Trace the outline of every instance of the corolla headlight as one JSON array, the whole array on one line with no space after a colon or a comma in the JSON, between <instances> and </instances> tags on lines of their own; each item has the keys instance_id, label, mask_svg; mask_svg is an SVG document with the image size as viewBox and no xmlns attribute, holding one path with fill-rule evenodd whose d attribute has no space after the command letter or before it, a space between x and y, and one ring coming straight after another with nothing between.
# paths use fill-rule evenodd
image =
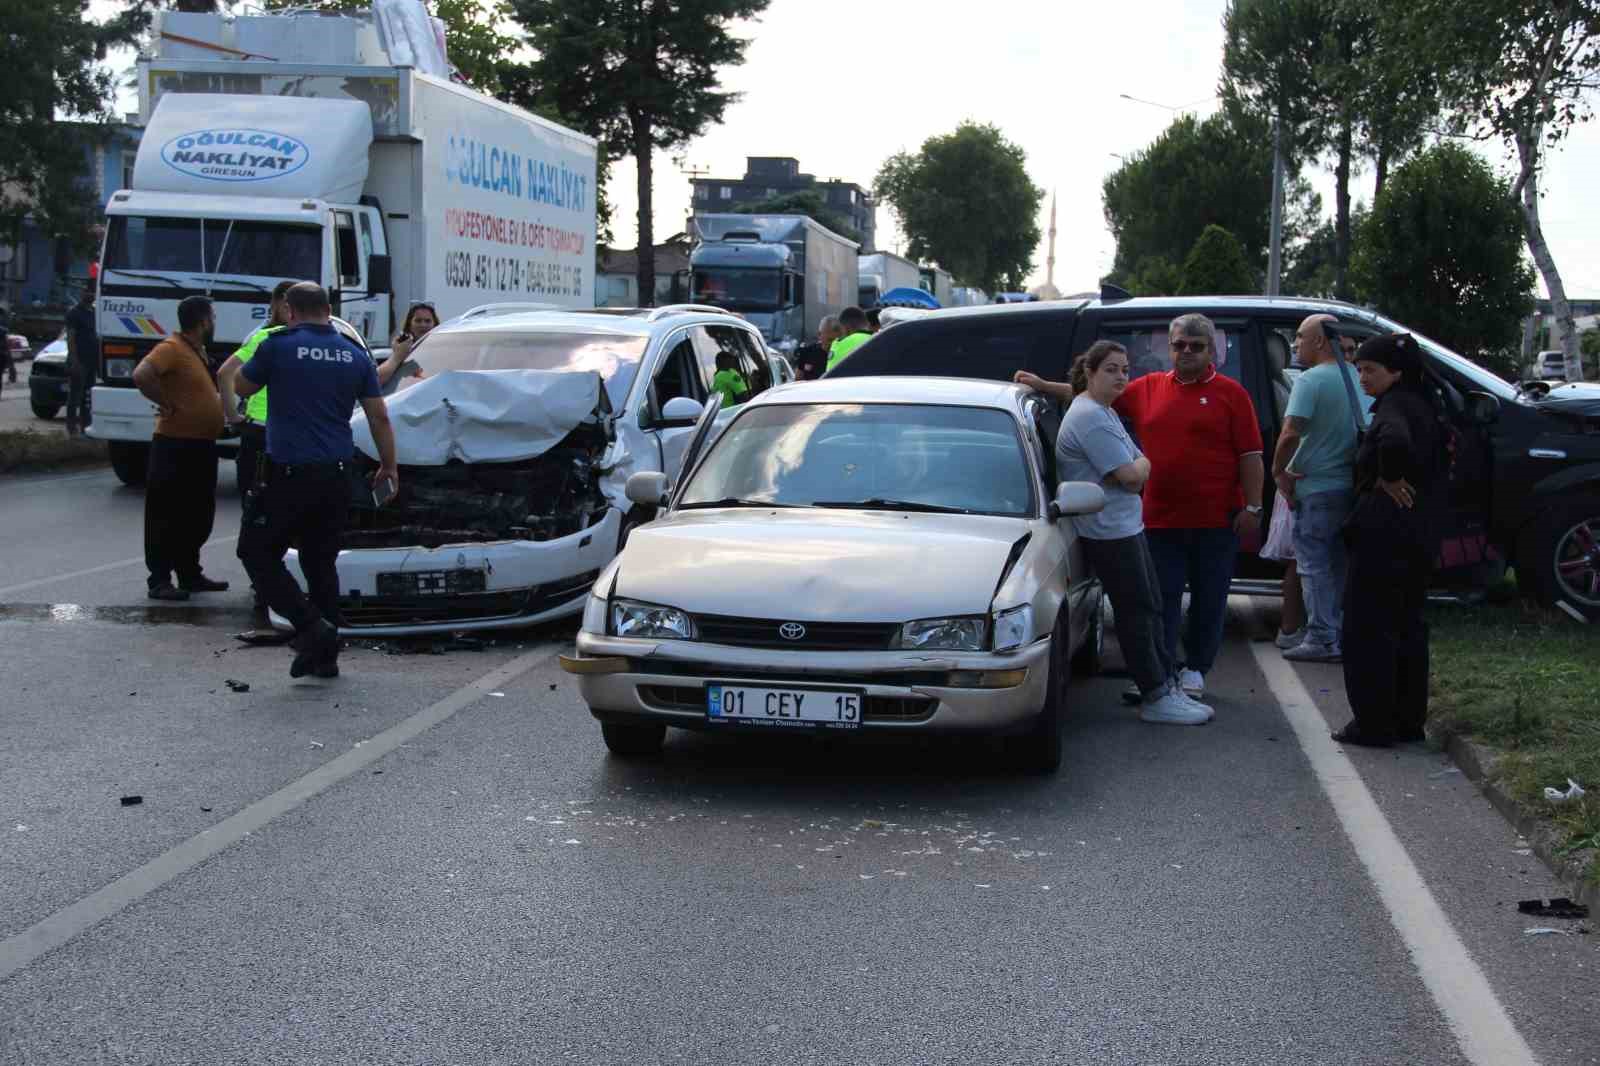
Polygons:
<instances>
[{"instance_id":1,"label":"corolla headlight","mask_svg":"<svg viewBox=\"0 0 1600 1066\"><path fill-rule=\"evenodd\" d=\"M898 643L898 648L913 650L980 651L984 649L987 626L986 618L978 617L955 617L918 620L906 623L901 628Z\"/></svg>"},{"instance_id":2,"label":"corolla headlight","mask_svg":"<svg viewBox=\"0 0 1600 1066\"><path fill-rule=\"evenodd\" d=\"M1033 621L1033 612L1030 604L996 613L994 617L993 640L994 651L1012 651L1032 641L1034 628Z\"/></svg>"},{"instance_id":3,"label":"corolla headlight","mask_svg":"<svg viewBox=\"0 0 1600 1066\"><path fill-rule=\"evenodd\" d=\"M591 593L586 600L582 616L581 631L599 635L605 635L606 631L607 604L604 598Z\"/></svg>"},{"instance_id":4,"label":"corolla headlight","mask_svg":"<svg viewBox=\"0 0 1600 1066\"><path fill-rule=\"evenodd\" d=\"M666 639L689 640L694 638L693 624L686 613L675 608L621 599L612 600L610 607L611 632L614 636L647 639Z\"/></svg>"}]
</instances>

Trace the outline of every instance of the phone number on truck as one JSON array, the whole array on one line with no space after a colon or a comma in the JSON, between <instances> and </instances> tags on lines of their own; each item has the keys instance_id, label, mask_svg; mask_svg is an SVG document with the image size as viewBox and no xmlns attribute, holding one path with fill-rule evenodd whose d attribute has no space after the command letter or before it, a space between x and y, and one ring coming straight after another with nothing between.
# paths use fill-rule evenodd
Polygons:
<instances>
[{"instance_id":1,"label":"phone number on truck","mask_svg":"<svg viewBox=\"0 0 1600 1066\"><path fill-rule=\"evenodd\" d=\"M447 287L549 296L583 296L583 266L545 260L460 252L447 253L445 260L445 280Z\"/></svg>"}]
</instances>

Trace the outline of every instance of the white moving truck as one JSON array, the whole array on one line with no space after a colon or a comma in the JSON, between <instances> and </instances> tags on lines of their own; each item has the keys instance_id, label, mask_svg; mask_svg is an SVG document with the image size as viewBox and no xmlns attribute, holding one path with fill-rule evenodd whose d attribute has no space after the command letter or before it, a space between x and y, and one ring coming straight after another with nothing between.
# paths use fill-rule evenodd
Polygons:
<instances>
[{"instance_id":1,"label":"white moving truck","mask_svg":"<svg viewBox=\"0 0 1600 1066\"><path fill-rule=\"evenodd\" d=\"M156 12L152 51L137 62L141 115L146 125L129 188L112 194L97 293L102 377L93 392L90 436L108 441L112 463L123 482L142 481L155 410L131 384L134 364L176 327L177 302L200 293L214 301L217 331L207 353L214 369L267 317L270 291L280 279L315 280L330 290L336 314L357 328L372 348L386 346L411 301L428 300L445 320L479 304L504 302L593 307L596 157L594 140L452 82L392 64L371 18L304 14L227 18L218 15Z\"/></svg>"},{"instance_id":2,"label":"white moving truck","mask_svg":"<svg viewBox=\"0 0 1600 1066\"><path fill-rule=\"evenodd\" d=\"M884 294L895 288L918 288L921 284L921 270L915 262L892 253L882 251L858 256L859 277L857 306L864 309L878 306Z\"/></svg>"}]
</instances>

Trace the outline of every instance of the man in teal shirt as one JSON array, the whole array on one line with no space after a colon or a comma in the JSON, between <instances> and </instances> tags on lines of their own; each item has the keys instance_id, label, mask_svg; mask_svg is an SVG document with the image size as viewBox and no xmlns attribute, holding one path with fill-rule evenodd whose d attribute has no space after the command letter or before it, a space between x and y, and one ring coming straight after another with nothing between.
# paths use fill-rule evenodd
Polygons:
<instances>
[{"instance_id":1,"label":"man in teal shirt","mask_svg":"<svg viewBox=\"0 0 1600 1066\"><path fill-rule=\"evenodd\" d=\"M866 315L859 307L851 306L844 309L838 317L840 326L845 334L832 343L826 369L831 370L871 338Z\"/></svg>"},{"instance_id":2,"label":"man in teal shirt","mask_svg":"<svg viewBox=\"0 0 1600 1066\"><path fill-rule=\"evenodd\" d=\"M1336 321L1331 315L1312 315L1302 322L1295 338L1300 363L1308 367L1295 382L1285 413L1285 424L1275 450L1273 468L1275 483L1294 508L1293 545L1307 610L1305 637L1300 644L1284 652L1285 658L1296 661L1339 662L1346 560L1342 529L1354 503L1354 467L1358 419L1364 427L1372 400L1361 391L1357 376L1322 330Z\"/></svg>"}]
</instances>

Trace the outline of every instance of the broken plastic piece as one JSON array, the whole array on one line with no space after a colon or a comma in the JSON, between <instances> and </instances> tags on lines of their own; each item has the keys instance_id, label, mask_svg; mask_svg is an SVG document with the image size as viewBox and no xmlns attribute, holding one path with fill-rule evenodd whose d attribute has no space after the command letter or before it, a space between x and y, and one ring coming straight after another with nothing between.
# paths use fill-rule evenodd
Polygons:
<instances>
[{"instance_id":1,"label":"broken plastic piece","mask_svg":"<svg viewBox=\"0 0 1600 1066\"><path fill-rule=\"evenodd\" d=\"M1544 794L1547 801L1554 803L1564 803L1579 799L1585 795L1585 791L1575 780L1568 778L1568 789L1564 792L1555 788L1545 787Z\"/></svg>"},{"instance_id":2,"label":"broken plastic piece","mask_svg":"<svg viewBox=\"0 0 1600 1066\"><path fill-rule=\"evenodd\" d=\"M232 679L226 679L225 684L228 689L236 693L244 693L250 691L250 684Z\"/></svg>"},{"instance_id":3,"label":"broken plastic piece","mask_svg":"<svg viewBox=\"0 0 1600 1066\"><path fill-rule=\"evenodd\" d=\"M139 805L143 803L143 799L142 795L133 794L135 795L125 795L120 798L121 805L125 807Z\"/></svg>"},{"instance_id":4,"label":"broken plastic piece","mask_svg":"<svg viewBox=\"0 0 1600 1066\"><path fill-rule=\"evenodd\" d=\"M1524 930L1524 935L1536 936L1541 935L1570 935L1568 930L1549 927L1537 927Z\"/></svg>"},{"instance_id":5,"label":"broken plastic piece","mask_svg":"<svg viewBox=\"0 0 1600 1066\"><path fill-rule=\"evenodd\" d=\"M1551 898L1548 902L1541 899L1523 900L1518 903L1519 913L1542 917L1568 919L1583 919L1588 917L1589 908L1566 897Z\"/></svg>"}]
</instances>

